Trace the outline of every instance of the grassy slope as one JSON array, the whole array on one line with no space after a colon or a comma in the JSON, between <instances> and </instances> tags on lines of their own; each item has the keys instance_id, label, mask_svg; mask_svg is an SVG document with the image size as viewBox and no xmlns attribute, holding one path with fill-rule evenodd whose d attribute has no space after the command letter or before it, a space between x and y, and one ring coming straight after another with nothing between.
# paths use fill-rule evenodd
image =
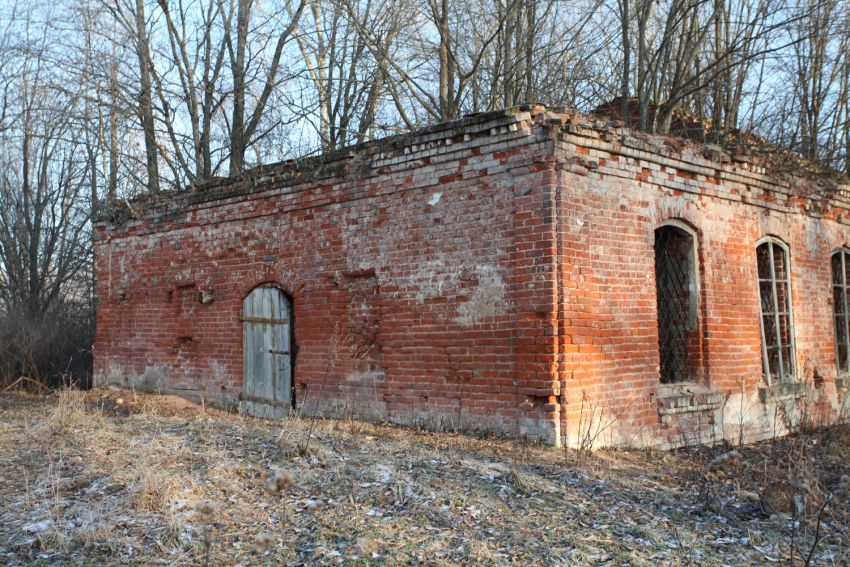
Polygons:
<instances>
[{"instance_id":1,"label":"grassy slope","mask_svg":"<svg viewBox=\"0 0 850 567\"><path fill-rule=\"evenodd\" d=\"M811 564L848 564L847 504L838 488L850 468L847 429L841 428L747 448L710 464L723 450L702 449L670 453L638 451L600 451L578 463L574 453L504 441L349 422L317 421L308 451L302 450L311 421L298 418L275 422L246 418L200 407L172 397L97 390L86 394L70 391L43 398L14 395L0 396L0 563L200 564L208 552L210 565L305 563L501 564L700 565L789 563L792 551L798 564L811 548L819 503L838 490L835 502L821 517L821 536ZM789 518L765 516L758 495L766 486L782 486L785 480L806 484L811 515L796 524ZM266 487L275 466L292 474L294 483L277 494ZM212 504L199 512L200 501Z\"/></svg>"}]
</instances>

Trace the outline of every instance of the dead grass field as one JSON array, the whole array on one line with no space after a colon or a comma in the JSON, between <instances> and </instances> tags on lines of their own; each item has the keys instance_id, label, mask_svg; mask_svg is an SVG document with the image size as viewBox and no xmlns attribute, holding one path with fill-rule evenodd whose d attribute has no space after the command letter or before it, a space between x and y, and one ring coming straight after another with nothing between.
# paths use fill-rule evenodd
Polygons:
<instances>
[{"instance_id":1,"label":"dead grass field","mask_svg":"<svg viewBox=\"0 0 850 567\"><path fill-rule=\"evenodd\" d=\"M405 564L682 565L850 564L850 542L847 527L850 463L850 430L842 427L732 451L728 447L664 453L641 451L600 451L578 462L575 453L500 440L341 421L317 421L308 449L304 450L311 421L297 418L278 422L251 419L197 406L179 399L118 390L66 391L43 398L11 393L0 397L0 564L276 565L281 564Z\"/></svg>"}]
</instances>

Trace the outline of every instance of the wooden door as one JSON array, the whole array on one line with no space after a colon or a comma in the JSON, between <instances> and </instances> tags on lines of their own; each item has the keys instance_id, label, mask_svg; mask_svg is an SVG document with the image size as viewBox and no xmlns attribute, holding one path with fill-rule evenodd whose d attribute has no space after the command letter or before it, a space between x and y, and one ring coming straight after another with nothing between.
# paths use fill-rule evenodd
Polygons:
<instances>
[{"instance_id":1,"label":"wooden door","mask_svg":"<svg viewBox=\"0 0 850 567\"><path fill-rule=\"evenodd\" d=\"M244 371L240 410L244 413L258 417L277 418L286 416L291 408L292 392L291 306L287 297L281 290L270 287L261 287L252 291L243 301L243 365Z\"/></svg>"}]
</instances>

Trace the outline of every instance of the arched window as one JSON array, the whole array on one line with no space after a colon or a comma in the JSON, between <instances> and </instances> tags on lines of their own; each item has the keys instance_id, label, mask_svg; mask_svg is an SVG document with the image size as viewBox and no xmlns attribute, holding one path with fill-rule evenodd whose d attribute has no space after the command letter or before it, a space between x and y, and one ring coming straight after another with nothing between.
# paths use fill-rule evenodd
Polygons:
<instances>
[{"instance_id":1,"label":"arched window","mask_svg":"<svg viewBox=\"0 0 850 567\"><path fill-rule=\"evenodd\" d=\"M835 331L835 349L837 369L839 374L847 374L850 370L848 363L848 353L850 353L850 312L848 308L848 285L850 281L848 274L850 270L850 250L841 250L832 255L832 281L833 307Z\"/></svg>"},{"instance_id":2,"label":"arched window","mask_svg":"<svg viewBox=\"0 0 850 567\"><path fill-rule=\"evenodd\" d=\"M680 222L670 221L655 230L655 272L660 368L661 383L672 383L692 380L694 360L691 355L697 323L698 278L695 257L696 240L694 234Z\"/></svg>"},{"instance_id":3,"label":"arched window","mask_svg":"<svg viewBox=\"0 0 850 567\"><path fill-rule=\"evenodd\" d=\"M790 275L788 251L784 244L777 240L769 238L757 246L757 258L760 304L763 366L764 375L769 383L793 380L796 374L793 334L793 323L790 288Z\"/></svg>"}]
</instances>

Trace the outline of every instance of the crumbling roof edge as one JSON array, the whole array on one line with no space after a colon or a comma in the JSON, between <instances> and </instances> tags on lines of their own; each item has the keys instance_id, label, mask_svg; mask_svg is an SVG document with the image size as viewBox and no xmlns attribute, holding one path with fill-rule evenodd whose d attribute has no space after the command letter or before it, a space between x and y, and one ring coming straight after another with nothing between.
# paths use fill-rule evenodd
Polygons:
<instances>
[{"instance_id":1,"label":"crumbling roof edge","mask_svg":"<svg viewBox=\"0 0 850 567\"><path fill-rule=\"evenodd\" d=\"M162 191L158 193L141 195L130 200L112 204L98 220L121 224L122 220L141 217L139 212L164 201L185 200L185 205L226 199L253 191L244 187L246 180L253 189L262 190L273 177L277 186L345 176L347 164L355 160L364 163L372 158L373 164L414 155L441 143L448 145L453 138L467 139L488 131L492 133L512 124L531 119L534 125L548 127L554 136L570 136L583 140L592 148L594 138L698 167L712 168L723 174L751 178L757 183L774 185L779 192L788 192L790 187L806 181L813 182L823 189L810 196L818 199L825 192L837 198L839 206L850 209L850 183L837 172L833 175L807 171L790 173L769 171L757 164L759 156L728 152L716 146L673 136L650 135L624 126L622 122L534 103L468 115L455 121L437 123L412 132L403 133L350 146L331 152L256 166L235 177L219 177L188 187L182 191ZM237 183L244 185L239 191L226 189Z\"/></svg>"},{"instance_id":2,"label":"crumbling roof edge","mask_svg":"<svg viewBox=\"0 0 850 567\"><path fill-rule=\"evenodd\" d=\"M438 123L421 128L411 132L405 132L352 145L322 153L309 155L255 166L234 177L219 177L193 185L189 185L182 191L165 191L161 193L180 194L192 191L202 191L241 180L262 177L297 169L301 170L329 165L336 162L346 161L364 154L369 155L389 152L411 145L446 138L449 133L456 135L481 131L497 124L502 125L515 122L526 113L536 110L541 113L551 112L545 106L537 104L526 104L506 108L466 115L456 120ZM149 195L141 195L132 201L143 201Z\"/></svg>"},{"instance_id":3,"label":"crumbling roof edge","mask_svg":"<svg viewBox=\"0 0 850 567\"><path fill-rule=\"evenodd\" d=\"M467 115L457 120L439 123L411 132L403 133L350 146L334 151L252 167L238 176L232 177L218 177L196 184L189 185L183 191L165 190L150 194L142 194L127 200L118 200L104 209L97 221L120 224L126 220L144 217L141 213L166 201L172 202L184 200L186 205L227 199L236 196L253 192L242 188L236 191L226 189L232 185L248 183L259 191L267 188L267 182L273 180L277 187L329 178L338 178L345 175L347 164L353 161L365 162L371 159L374 165L388 162L395 152L397 159L415 159L423 151L444 142L449 146L454 138L468 139L511 129L513 124L527 120L534 114L543 114L551 112L542 105L528 104L491 111Z\"/></svg>"}]
</instances>

